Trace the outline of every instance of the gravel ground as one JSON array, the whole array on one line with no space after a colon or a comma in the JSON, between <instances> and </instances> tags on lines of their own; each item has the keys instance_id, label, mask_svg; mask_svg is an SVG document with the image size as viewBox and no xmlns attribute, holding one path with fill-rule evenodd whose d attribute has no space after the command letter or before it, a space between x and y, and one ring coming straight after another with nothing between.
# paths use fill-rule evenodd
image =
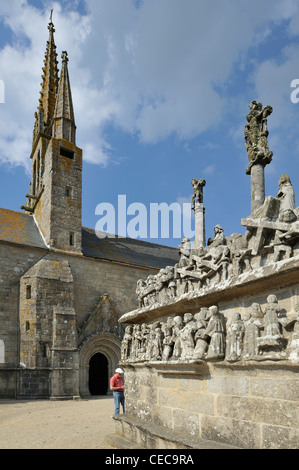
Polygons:
<instances>
[{"instance_id":1,"label":"gravel ground","mask_svg":"<svg viewBox=\"0 0 299 470\"><path fill-rule=\"evenodd\" d=\"M105 442L105 435L115 433L115 424L111 417L114 412L113 398L109 396L102 396L89 399L60 401L37 400L33 401L9 400L0 400L0 449L113 449Z\"/></svg>"}]
</instances>

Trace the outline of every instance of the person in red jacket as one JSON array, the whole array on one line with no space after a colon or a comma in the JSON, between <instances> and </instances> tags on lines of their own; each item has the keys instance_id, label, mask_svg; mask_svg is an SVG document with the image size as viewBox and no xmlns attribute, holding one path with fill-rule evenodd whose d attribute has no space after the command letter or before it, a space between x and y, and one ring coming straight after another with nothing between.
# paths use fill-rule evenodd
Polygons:
<instances>
[{"instance_id":1,"label":"person in red jacket","mask_svg":"<svg viewBox=\"0 0 299 470\"><path fill-rule=\"evenodd\" d=\"M114 401L115 409L115 414L119 414L120 408L120 404L122 405L123 413L125 413L125 405L124 390L123 375L123 371L120 367L115 370L115 374L111 377L110 382L110 388L113 392Z\"/></svg>"}]
</instances>

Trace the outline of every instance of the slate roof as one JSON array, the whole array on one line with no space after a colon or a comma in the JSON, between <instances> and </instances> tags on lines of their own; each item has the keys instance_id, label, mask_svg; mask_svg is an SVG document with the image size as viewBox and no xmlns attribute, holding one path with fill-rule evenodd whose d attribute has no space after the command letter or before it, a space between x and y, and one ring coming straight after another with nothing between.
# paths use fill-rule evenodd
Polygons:
<instances>
[{"instance_id":1,"label":"slate roof","mask_svg":"<svg viewBox=\"0 0 299 470\"><path fill-rule=\"evenodd\" d=\"M171 265L172 266L178 262L178 251L174 248L130 238L99 238L93 229L82 227L82 252L84 256L88 257L150 267L161 268ZM0 208L0 240L13 243L29 246L47 249L42 237L33 217L27 214Z\"/></svg>"},{"instance_id":2,"label":"slate roof","mask_svg":"<svg viewBox=\"0 0 299 470\"><path fill-rule=\"evenodd\" d=\"M156 268L160 268L168 266L172 266L177 263L179 258L177 249L157 244L147 242L136 239L124 238L114 237L116 238L98 238L94 230L83 227L82 230L82 250L84 256L117 261L131 264L155 267Z\"/></svg>"},{"instance_id":3,"label":"slate roof","mask_svg":"<svg viewBox=\"0 0 299 470\"><path fill-rule=\"evenodd\" d=\"M43 248L48 249L44 242L37 226L32 216L22 213L0 208L0 240L13 243L35 247Z\"/></svg>"}]
</instances>

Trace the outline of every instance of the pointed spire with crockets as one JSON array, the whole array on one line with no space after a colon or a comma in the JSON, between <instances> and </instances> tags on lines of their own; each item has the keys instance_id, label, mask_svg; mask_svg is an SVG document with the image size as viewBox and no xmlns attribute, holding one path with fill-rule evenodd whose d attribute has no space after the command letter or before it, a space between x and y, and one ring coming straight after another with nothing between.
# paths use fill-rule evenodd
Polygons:
<instances>
[{"instance_id":1,"label":"pointed spire with crockets","mask_svg":"<svg viewBox=\"0 0 299 470\"><path fill-rule=\"evenodd\" d=\"M62 54L62 66L58 89L57 98L54 116L53 137L57 139L61 138L74 144L76 139L76 129L73 106L71 90L68 69L68 56L65 50Z\"/></svg>"},{"instance_id":2,"label":"pointed spire with crockets","mask_svg":"<svg viewBox=\"0 0 299 470\"><path fill-rule=\"evenodd\" d=\"M55 41L54 40L54 35L55 29L52 20L52 10L51 13L50 22L48 26L49 34L49 39L47 42L43 71L40 96L38 109L35 115L35 123L33 135L33 146L36 140L36 139L40 133L51 135L51 129L53 122L58 86L59 77L58 76L58 65Z\"/></svg>"}]
</instances>

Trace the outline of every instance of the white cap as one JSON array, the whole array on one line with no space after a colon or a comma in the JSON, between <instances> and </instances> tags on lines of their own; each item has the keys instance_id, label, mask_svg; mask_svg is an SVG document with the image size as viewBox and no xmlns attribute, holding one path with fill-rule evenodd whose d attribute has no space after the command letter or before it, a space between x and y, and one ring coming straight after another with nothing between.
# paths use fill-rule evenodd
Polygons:
<instances>
[{"instance_id":1,"label":"white cap","mask_svg":"<svg viewBox=\"0 0 299 470\"><path fill-rule=\"evenodd\" d=\"M120 373L123 374L124 372L121 368L117 368L115 371L116 373Z\"/></svg>"}]
</instances>

